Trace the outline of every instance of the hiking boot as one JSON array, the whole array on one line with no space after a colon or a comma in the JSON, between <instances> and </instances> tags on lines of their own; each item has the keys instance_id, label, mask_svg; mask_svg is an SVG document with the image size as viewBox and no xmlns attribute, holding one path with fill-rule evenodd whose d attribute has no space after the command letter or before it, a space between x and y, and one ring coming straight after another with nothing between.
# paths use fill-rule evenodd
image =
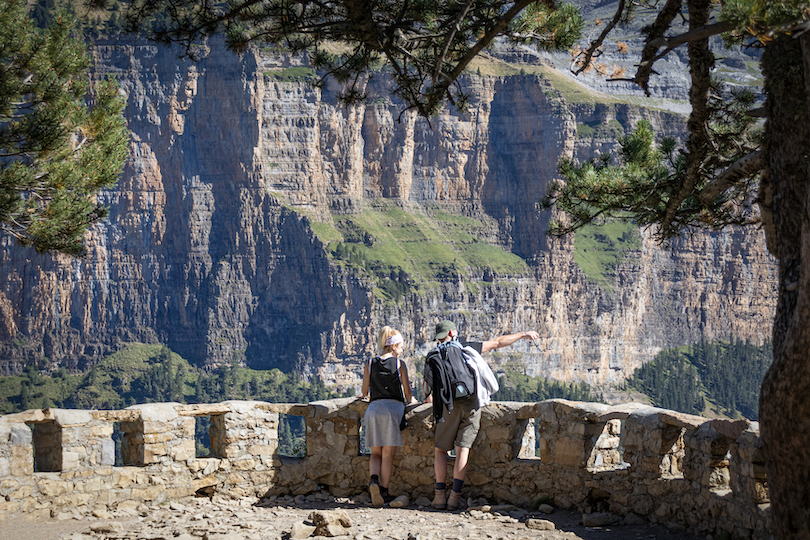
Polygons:
<instances>
[{"instance_id":1,"label":"hiking boot","mask_svg":"<svg viewBox=\"0 0 810 540\"><path fill-rule=\"evenodd\" d=\"M369 485L369 493L371 497L372 503L374 507L381 507L386 503L381 493L379 484L373 483Z\"/></svg>"},{"instance_id":2,"label":"hiking boot","mask_svg":"<svg viewBox=\"0 0 810 540\"><path fill-rule=\"evenodd\" d=\"M460 507L462 500L461 492L451 491L450 495L447 501L447 506L446 504L447 509L453 511L457 510Z\"/></svg>"},{"instance_id":3,"label":"hiking boot","mask_svg":"<svg viewBox=\"0 0 810 540\"><path fill-rule=\"evenodd\" d=\"M447 506L446 492L443 490L435 490L435 495L433 500L431 503L431 507L438 509L445 509Z\"/></svg>"}]
</instances>

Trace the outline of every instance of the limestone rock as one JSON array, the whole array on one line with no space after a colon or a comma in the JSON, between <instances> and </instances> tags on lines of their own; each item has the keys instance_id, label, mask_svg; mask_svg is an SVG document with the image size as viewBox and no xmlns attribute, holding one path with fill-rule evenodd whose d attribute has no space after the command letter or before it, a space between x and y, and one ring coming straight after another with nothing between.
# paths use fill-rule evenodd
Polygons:
<instances>
[{"instance_id":1,"label":"limestone rock","mask_svg":"<svg viewBox=\"0 0 810 540\"><path fill-rule=\"evenodd\" d=\"M540 504L538 507L538 511L543 513L546 514L550 514L554 512L554 507L548 504Z\"/></svg>"},{"instance_id":2,"label":"limestone rock","mask_svg":"<svg viewBox=\"0 0 810 540\"><path fill-rule=\"evenodd\" d=\"M410 501L407 495L401 495L397 497L397 498L390 502L389 506L393 508L403 508L409 506Z\"/></svg>"},{"instance_id":3,"label":"limestone rock","mask_svg":"<svg viewBox=\"0 0 810 540\"><path fill-rule=\"evenodd\" d=\"M306 538L310 536L315 532L316 528L314 525L309 525L303 522L298 522L293 525L292 531L290 533L290 538L293 540L300 540Z\"/></svg>"},{"instance_id":4,"label":"limestone rock","mask_svg":"<svg viewBox=\"0 0 810 540\"><path fill-rule=\"evenodd\" d=\"M350 534L350 530L352 526L352 521L346 512L341 510L333 511L317 511L310 514L310 520L315 526L314 536L318 536L335 537Z\"/></svg>"},{"instance_id":5,"label":"limestone rock","mask_svg":"<svg viewBox=\"0 0 810 540\"><path fill-rule=\"evenodd\" d=\"M112 522L98 523L91 524L90 527L91 531L105 534L122 532L124 528L123 524L119 522L113 521Z\"/></svg>"},{"instance_id":6,"label":"limestone rock","mask_svg":"<svg viewBox=\"0 0 810 540\"><path fill-rule=\"evenodd\" d=\"M465 325L484 335L498 335L516 325L546 330L536 346L520 341L510 349L527 364L527 373L562 380L619 381L664 348L730 334L758 342L770 332L776 300L777 263L768 254L759 230L701 233L673 240L669 251L660 250L651 234L642 232L638 248L600 282L585 278L575 262L573 241L549 242L543 233L552 214L534 208L554 178L560 158L587 159L616 148L617 135L628 133L640 119L651 119L658 134L677 137L684 124L682 116L627 105L565 103L545 76L463 76L458 80L470 102L464 112L443 108L439 125L402 111L402 104L390 98L390 82L383 74L368 83L369 105L342 107L336 87L312 88L309 82L280 82L269 74L292 59L250 48L236 58L221 40L210 40L197 63L178 63L176 51L164 46L133 44L128 38L95 47L94 78L115 72L127 102L128 127L132 134L131 161L117 185L99 195L110 208L110 219L88 233L87 259L76 261L43 253L33 263L28 249L8 243L2 247L4 271L0 279L0 373L21 372L26 359L44 357L71 370L104 357L125 342L167 342L196 364L210 366L228 362L237 351L251 367L293 367L301 350L312 351L304 368L330 385L359 386L359 366L375 346L368 330L380 319L413 321L413 306L452 305L465 315ZM341 238L331 215L360 213L371 200L406 207L418 216L459 209L482 230L477 240L528 266L514 275L494 275L491 269L471 269L487 282L486 289L458 287L457 274L449 272L419 294L419 302L389 305L374 294L374 285L330 259L317 225L325 225ZM406 325L405 338L422 350L430 341L424 329ZM578 125L611 127L600 136L578 134ZM274 305L296 305L296 317L276 317ZM484 300L498 310L479 309Z\"/></svg>"},{"instance_id":7,"label":"limestone rock","mask_svg":"<svg viewBox=\"0 0 810 540\"><path fill-rule=\"evenodd\" d=\"M598 527L610 525L617 523L621 521L621 517L608 512L599 512L601 513L582 514L582 522L585 527Z\"/></svg>"},{"instance_id":8,"label":"limestone rock","mask_svg":"<svg viewBox=\"0 0 810 540\"><path fill-rule=\"evenodd\" d=\"M526 527L530 529L539 530L556 530L556 525L552 522L547 520L532 518L526 520Z\"/></svg>"}]
</instances>

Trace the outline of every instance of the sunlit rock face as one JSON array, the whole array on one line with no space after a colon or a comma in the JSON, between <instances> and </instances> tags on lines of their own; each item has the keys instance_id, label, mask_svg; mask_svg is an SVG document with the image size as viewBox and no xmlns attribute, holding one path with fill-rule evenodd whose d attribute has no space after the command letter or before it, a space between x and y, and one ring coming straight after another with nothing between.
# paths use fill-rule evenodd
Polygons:
<instances>
[{"instance_id":1,"label":"sunlit rock face","mask_svg":"<svg viewBox=\"0 0 810 540\"><path fill-rule=\"evenodd\" d=\"M672 114L619 105L566 103L546 78L534 75L466 76L461 81L470 101L463 113L448 107L428 122L390 99L389 83L382 75L367 82L368 102L347 108L339 104L335 84L317 90L304 80L285 80L277 75L302 60L253 50L238 57L217 44L203 50L199 62L178 60L177 51L131 40L97 45L95 77L114 73L128 99L126 114L132 135L130 157L117 187L100 195L110 209L110 219L88 233L88 258L78 261L33 253L3 240L0 285L0 373L11 374L36 361L40 367L87 367L128 341L162 342L193 362L210 366L236 360L252 367L294 369L341 386L357 385L363 360L375 351L375 335L384 324L395 326L405 333L411 365L430 347L433 326L440 318L453 318L466 336L482 339L533 328L542 334L537 345L523 340L491 357L495 363L522 362L527 373L571 381L600 382L623 379L662 348L731 335L759 342L769 339L775 303L776 262L767 253L760 230L731 230L676 240L668 251L657 247L648 231L632 252L599 282L586 275L574 261L574 238L555 240L545 235L551 215L537 207L563 156L583 159L616 147L616 136L579 130L581 125L611 125L625 132L643 117L665 132L681 137L684 119ZM332 223L334 216L352 215L382 201L423 216L442 211L473 219L487 226L479 241L497 245L527 261L527 270L516 274L477 270L444 273L435 283L390 302L375 295L371 279L331 259L317 224Z\"/></svg>"}]
</instances>

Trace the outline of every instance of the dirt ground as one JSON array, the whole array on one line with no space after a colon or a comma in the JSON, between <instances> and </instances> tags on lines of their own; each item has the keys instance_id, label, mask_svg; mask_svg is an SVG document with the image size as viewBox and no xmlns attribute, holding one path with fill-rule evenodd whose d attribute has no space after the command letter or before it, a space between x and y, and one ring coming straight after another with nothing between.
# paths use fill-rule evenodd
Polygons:
<instances>
[{"instance_id":1,"label":"dirt ground","mask_svg":"<svg viewBox=\"0 0 810 540\"><path fill-rule=\"evenodd\" d=\"M16 517L0 522L0 540L55 540L80 537L74 533L84 533L86 539L112 539L131 538L156 540L183 537L274 540L287 538L294 523L306 521L313 510L344 510L354 523L349 538L356 540L380 540L388 538L402 540L476 539L511 540L625 540L648 539L671 540L707 540L705 536L701 537L648 524L583 527L580 513L558 509L541 517L556 524L556 531L541 531L528 528L525 522L504 523L494 520L475 519L468 511L453 513L412 506L404 509L372 508L365 504L341 503L310 503L298 506L241 506L224 503L212 503L206 499L175 505L142 509L141 516L101 520L90 517L64 520L51 519L35 522ZM90 526L116 523L114 533L91 532Z\"/></svg>"}]
</instances>

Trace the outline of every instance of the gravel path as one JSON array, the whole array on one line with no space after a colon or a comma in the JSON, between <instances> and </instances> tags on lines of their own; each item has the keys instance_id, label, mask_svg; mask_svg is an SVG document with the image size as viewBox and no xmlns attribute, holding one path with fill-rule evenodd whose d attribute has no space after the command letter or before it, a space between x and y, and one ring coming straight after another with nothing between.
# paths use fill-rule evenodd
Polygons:
<instances>
[{"instance_id":1,"label":"gravel path","mask_svg":"<svg viewBox=\"0 0 810 540\"><path fill-rule=\"evenodd\" d=\"M109 519L100 519L92 515L62 514L46 521L32 522L19 518L10 518L0 523L0 540L118 540L128 539L159 540L286 540L296 523L308 522L313 512L318 511L326 515L344 511L352 523L342 538L346 540L479 540L617 540L621 539L702 540L706 538L669 530L646 523L616 525L601 527L585 527L581 524L582 514L558 509L549 514L529 513L522 509L498 507L452 513L412 505L407 508L372 508L361 498L351 500L307 501L289 504L289 500L263 501L257 505L255 500L228 501L224 500L190 499L149 507L127 508L105 516L103 511L95 512ZM554 523L554 530L541 530L529 527L550 525L539 520Z\"/></svg>"}]
</instances>

